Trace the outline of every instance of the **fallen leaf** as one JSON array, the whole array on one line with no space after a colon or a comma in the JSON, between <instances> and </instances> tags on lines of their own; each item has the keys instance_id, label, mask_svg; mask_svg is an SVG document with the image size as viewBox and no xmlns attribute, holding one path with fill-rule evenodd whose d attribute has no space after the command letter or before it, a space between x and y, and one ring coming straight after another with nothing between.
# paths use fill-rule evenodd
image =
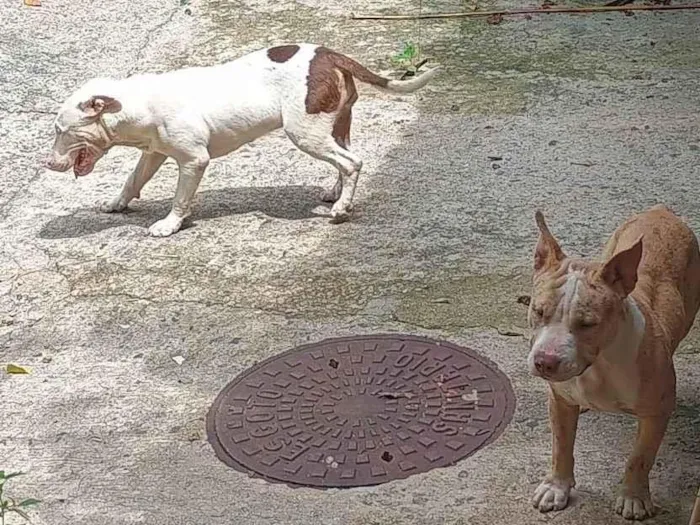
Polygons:
<instances>
[{"instance_id":1,"label":"fallen leaf","mask_svg":"<svg viewBox=\"0 0 700 525\"><path fill-rule=\"evenodd\" d=\"M509 330L503 330L499 328L496 328L498 334L504 336L511 337L515 337L524 336L524 334L522 333Z\"/></svg>"},{"instance_id":2,"label":"fallen leaf","mask_svg":"<svg viewBox=\"0 0 700 525\"><path fill-rule=\"evenodd\" d=\"M27 6L37 7L41 6L41 0L24 0L24 4Z\"/></svg>"},{"instance_id":3,"label":"fallen leaf","mask_svg":"<svg viewBox=\"0 0 700 525\"><path fill-rule=\"evenodd\" d=\"M7 364L6 369L7 373L10 374L29 374L30 370L27 368L12 364Z\"/></svg>"},{"instance_id":4,"label":"fallen leaf","mask_svg":"<svg viewBox=\"0 0 700 525\"><path fill-rule=\"evenodd\" d=\"M517 298L517 303L529 306L531 301L531 297L528 295L522 295Z\"/></svg>"},{"instance_id":5,"label":"fallen leaf","mask_svg":"<svg viewBox=\"0 0 700 525\"><path fill-rule=\"evenodd\" d=\"M487 17L486 22L491 25L496 25L500 24L503 20L503 15L501 14L494 14Z\"/></svg>"},{"instance_id":6,"label":"fallen leaf","mask_svg":"<svg viewBox=\"0 0 700 525\"><path fill-rule=\"evenodd\" d=\"M414 396L414 394L410 392L379 392L376 394L378 397L382 397L392 399L405 398L411 400Z\"/></svg>"},{"instance_id":7,"label":"fallen leaf","mask_svg":"<svg viewBox=\"0 0 700 525\"><path fill-rule=\"evenodd\" d=\"M172 360L176 362L178 365L182 365L185 360L186 359L182 356L179 355L177 356L172 357Z\"/></svg>"}]
</instances>

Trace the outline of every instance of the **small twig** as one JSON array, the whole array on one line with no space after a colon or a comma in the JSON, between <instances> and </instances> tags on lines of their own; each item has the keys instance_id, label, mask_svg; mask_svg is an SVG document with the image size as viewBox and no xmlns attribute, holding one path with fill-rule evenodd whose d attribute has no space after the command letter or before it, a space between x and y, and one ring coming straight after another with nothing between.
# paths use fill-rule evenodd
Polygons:
<instances>
[{"instance_id":1,"label":"small twig","mask_svg":"<svg viewBox=\"0 0 700 525\"><path fill-rule=\"evenodd\" d=\"M577 162L573 161L569 163L572 165L574 165L586 167L591 167L595 165L595 163L589 162Z\"/></svg>"},{"instance_id":2,"label":"small twig","mask_svg":"<svg viewBox=\"0 0 700 525\"><path fill-rule=\"evenodd\" d=\"M416 64L415 69L417 71L424 65L429 61L427 60L429 59L425 58L424 59L420 61Z\"/></svg>"},{"instance_id":3,"label":"small twig","mask_svg":"<svg viewBox=\"0 0 700 525\"><path fill-rule=\"evenodd\" d=\"M415 67L412 69L407 70L403 72L401 76L400 75L399 80L403 80L409 76L413 76L418 72L420 68L428 62L428 59L426 58L417 63Z\"/></svg>"},{"instance_id":4,"label":"small twig","mask_svg":"<svg viewBox=\"0 0 700 525\"><path fill-rule=\"evenodd\" d=\"M504 330L494 326L491 327L495 328L498 334L502 336L511 337L524 337L524 334L522 333L509 330Z\"/></svg>"},{"instance_id":5,"label":"small twig","mask_svg":"<svg viewBox=\"0 0 700 525\"><path fill-rule=\"evenodd\" d=\"M496 11L437 13L430 13L415 15L409 15L351 14L351 19L356 20L405 20L480 17L499 15L503 16L563 13L590 13L636 11L694 10L700 9L700 4L693 5L650 5L602 6L574 8L520 9Z\"/></svg>"}]
</instances>

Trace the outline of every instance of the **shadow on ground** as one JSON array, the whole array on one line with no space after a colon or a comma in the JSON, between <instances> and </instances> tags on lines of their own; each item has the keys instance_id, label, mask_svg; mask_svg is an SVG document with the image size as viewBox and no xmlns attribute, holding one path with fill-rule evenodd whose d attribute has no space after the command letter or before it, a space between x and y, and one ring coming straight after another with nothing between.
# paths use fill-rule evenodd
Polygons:
<instances>
[{"instance_id":1,"label":"shadow on ground","mask_svg":"<svg viewBox=\"0 0 700 525\"><path fill-rule=\"evenodd\" d=\"M299 220L323 216L313 211L322 203L320 196L322 188L314 186L286 186L282 187L241 187L198 192L198 203L191 218L194 221L258 212L273 218ZM127 212L111 214L101 213L94 208L80 208L70 215L57 217L48 222L41 230L38 236L45 239L75 238L93 234L112 228L127 226L147 227L167 215L172 204L171 198L149 201L136 201Z\"/></svg>"}]
</instances>

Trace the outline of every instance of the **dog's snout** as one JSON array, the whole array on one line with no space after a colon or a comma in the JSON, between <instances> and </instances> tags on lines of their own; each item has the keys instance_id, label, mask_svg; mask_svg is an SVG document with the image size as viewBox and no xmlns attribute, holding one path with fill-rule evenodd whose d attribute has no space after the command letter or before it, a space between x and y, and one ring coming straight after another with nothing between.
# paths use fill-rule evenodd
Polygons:
<instances>
[{"instance_id":1,"label":"dog's snout","mask_svg":"<svg viewBox=\"0 0 700 525\"><path fill-rule=\"evenodd\" d=\"M45 168L53 171L64 172L68 170L71 166L70 159L58 156L54 154L49 154L44 160L43 164Z\"/></svg>"},{"instance_id":2,"label":"dog's snout","mask_svg":"<svg viewBox=\"0 0 700 525\"><path fill-rule=\"evenodd\" d=\"M534 356L534 364L539 373L545 376L552 375L556 373L561 363L561 358L557 354L550 352L543 352Z\"/></svg>"}]
</instances>

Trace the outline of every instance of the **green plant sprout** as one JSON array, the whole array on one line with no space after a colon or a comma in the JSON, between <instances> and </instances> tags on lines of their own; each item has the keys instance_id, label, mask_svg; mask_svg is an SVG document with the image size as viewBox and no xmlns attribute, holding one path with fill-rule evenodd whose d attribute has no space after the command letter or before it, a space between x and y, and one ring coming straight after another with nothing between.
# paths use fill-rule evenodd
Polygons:
<instances>
[{"instance_id":1,"label":"green plant sprout","mask_svg":"<svg viewBox=\"0 0 700 525\"><path fill-rule=\"evenodd\" d=\"M24 474L20 472L10 473L5 474L5 471L0 471L0 525L5 525L6 521L6 516L14 512L29 522L30 519L26 512L27 509L40 503L40 501L35 499L28 499L18 502L14 499L4 495L5 483L10 479Z\"/></svg>"},{"instance_id":2,"label":"green plant sprout","mask_svg":"<svg viewBox=\"0 0 700 525\"><path fill-rule=\"evenodd\" d=\"M397 67L404 69L405 71L400 79L410 76L416 75L419 69L427 62L427 58L422 58L420 45L410 42L404 44L403 50L399 53L391 57L391 62Z\"/></svg>"},{"instance_id":3,"label":"green plant sprout","mask_svg":"<svg viewBox=\"0 0 700 525\"><path fill-rule=\"evenodd\" d=\"M406 42L401 52L393 56L391 60L395 65L406 68L413 68L420 57L420 49L418 45L411 42Z\"/></svg>"}]
</instances>

